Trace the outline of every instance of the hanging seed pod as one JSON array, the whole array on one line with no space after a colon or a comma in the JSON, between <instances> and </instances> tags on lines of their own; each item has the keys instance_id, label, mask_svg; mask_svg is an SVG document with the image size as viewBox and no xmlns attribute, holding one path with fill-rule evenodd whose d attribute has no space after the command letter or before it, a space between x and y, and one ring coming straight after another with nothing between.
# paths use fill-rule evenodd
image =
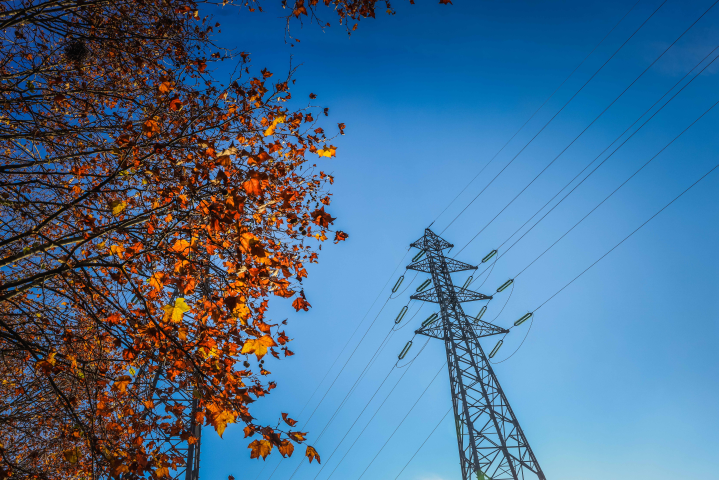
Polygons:
<instances>
[{"instance_id":1,"label":"hanging seed pod","mask_svg":"<svg viewBox=\"0 0 719 480\"><path fill-rule=\"evenodd\" d=\"M412 341L411 340L407 342L407 343L401 352L398 357L399 360L402 360L406 355L409 351L412 345Z\"/></svg>"},{"instance_id":2,"label":"hanging seed pod","mask_svg":"<svg viewBox=\"0 0 719 480\"><path fill-rule=\"evenodd\" d=\"M392 289L392 293L396 293L397 289L398 290L404 279L404 275L402 275L397 281L393 288Z\"/></svg>"},{"instance_id":3,"label":"hanging seed pod","mask_svg":"<svg viewBox=\"0 0 719 480\"><path fill-rule=\"evenodd\" d=\"M511 280L508 280L497 289L497 292L501 292L507 288L513 283L513 279L509 279Z\"/></svg>"},{"instance_id":4,"label":"hanging seed pod","mask_svg":"<svg viewBox=\"0 0 719 480\"><path fill-rule=\"evenodd\" d=\"M515 326L519 326L520 325L532 317L533 313L529 312L531 313L528 313L523 316L516 321L514 323Z\"/></svg>"},{"instance_id":5,"label":"hanging seed pod","mask_svg":"<svg viewBox=\"0 0 719 480\"><path fill-rule=\"evenodd\" d=\"M471 283L473 279L473 276L470 276L465 282L462 288L462 289L466 289Z\"/></svg>"},{"instance_id":6,"label":"hanging seed pod","mask_svg":"<svg viewBox=\"0 0 719 480\"><path fill-rule=\"evenodd\" d=\"M475 318L475 323L479 322L487 310L487 305L483 306Z\"/></svg>"},{"instance_id":7,"label":"hanging seed pod","mask_svg":"<svg viewBox=\"0 0 719 480\"><path fill-rule=\"evenodd\" d=\"M438 316L438 314L436 313L434 313L424 321L422 322L421 326L424 327L425 327L432 324L437 320Z\"/></svg>"},{"instance_id":8,"label":"hanging seed pod","mask_svg":"<svg viewBox=\"0 0 719 480\"><path fill-rule=\"evenodd\" d=\"M482 263L485 263L491 259L497 252L496 248L495 250L493 250L482 259Z\"/></svg>"},{"instance_id":9,"label":"hanging seed pod","mask_svg":"<svg viewBox=\"0 0 719 480\"><path fill-rule=\"evenodd\" d=\"M419 260L424 256L425 252L426 251L422 250L419 252L412 258L412 262L415 262Z\"/></svg>"},{"instance_id":10,"label":"hanging seed pod","mask_svg":"<svg viewBox=\"0 0 719 480\"><path fill-rule=\"evenodd\" d=\"M403 306L401 310L395 320L395 324L399 324L402 320L408 309L408 307L407 306Z\"/></svg>"},{"instance_id":11,"label":"hanging seed pod","mask_svg":"<svg viewBox=\"0 0 719 480\"><path fill-rule=\"evenodd\" d=\"M426 289L431 283L431 279L427 279L415 290L418 292L420 292Z\"/></svg>"},{"instance_id":12,"label":"hanging seed pod","mask_svg":"<svg viewBox=\"0 0 719 480\"><path fill-rule=\"evenodd\" d=\"M496 355L503 343L503 340L499 340L499 341L490 353L488 358L492 358Z\"/></svg>"}]
</instances>

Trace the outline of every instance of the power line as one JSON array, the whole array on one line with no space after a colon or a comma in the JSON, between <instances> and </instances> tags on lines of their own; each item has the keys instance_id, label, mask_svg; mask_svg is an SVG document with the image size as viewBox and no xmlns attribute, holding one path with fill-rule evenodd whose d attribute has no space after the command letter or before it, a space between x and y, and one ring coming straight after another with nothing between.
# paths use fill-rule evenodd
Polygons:
<instances>
[{"instance_id":1,"label":"power line","mask_svg":"<svg viewBox=\"0 0 719 480\"><path fill-rule=\"evenodd\" d=\"M424 390L407 413L399 424L387 440L380 449L372 460L367 466L358 479L358 480L362 478L367 471L395 434L402 425L407 418L435 380L439 374L444 368L447 362L444 362L431 381Z\"/></svg>"},{"instance_id":2,"label":"power line","mask_svg":"<svg viewBox=\"0 0 719 480\"><path fill-rule=\"evenodd\" d=\"M433 429L430 433L425 439L420 446L415 452L410 459L404 466L397 476L396 475L395 480L398 479L406 468L412 461L433 434L451 411L453 407L450 407Z\"/></svg>"},{"instance_id":3,"label":"power line","mask_svg":"<svg viewBox=\"0 0 719 480\"><path fill-rule=\"evenodd\" d=\"M526 231L506 250L499 254L495 262L503 257L568 197L580 186L636 134L640 130L662 110L713 63L719 57L718 55L673 95L613 151L563 197L534 224ZM643 113L608 146L588 164L584 168L541 207L522 225L499 246L498 249L505 245L509 240L521 230L536 216L595 162L661 101L712 54L719 48L719 46L713 49L677 82L670 88L651 106ZM478 279L489 267L486 267L484 271L479 274ZM468 243L461 248L460 252L470 244Z\"/></svg>"},{"instance_id":4,"label":"power line","mask_svg":"<svg viewBox=\"0 0 719 480\"><path fill-rule=\"evenodd\" d=\"M552 165L601 117L642 77L688 32L719 2L718 0L701 15L680 35L649 65L598 115L547 165L508 203L486 224L478 231L475 235L457 254L457 255L473 241L507 209L511 205Z\"/></svg>"},{"instance_id":5,"label":"power line","mask_svg":"<svg viewBox=\"0 0 719 480\"><path fill-rule=\"evenodd\" d=\"M336 451L342 444L371 402L379 391L384 383L384 380L372 396L366 403L361 412L357 416L342 438L335 447L325 463L314 478L317 478L328 464ZM368 422L360 434L339 462L337 466L342 463L347 454L352 448L367 427L372 421L387 400L392 394L403 378L411 368L411 363L410 367L405 370L385 398ZM396 363L390 371L391 373L396 367ZM329 476L331 477L334 472L334 469Z\"/></svg>"},{"instance_id":6,"label":"power line","mask_svg":"<svg viewBox=\"0 0 719 480\"><path fill-rule=\"evenodd\" d=\"M322 397L305 423L305 425L309 422L336 383L338 379L376 322L382 312L391 298L391 293L381 308L350 355L337 375ZM337 362L337 361L348 345L380 296L390 282L397 270L403 262L409 252L409 248L400 260L380 292L347 342L336 358L332 365L325 374L322 380L308 400L302 410L303 411L322 383ZM282 457L268 478L268 480L272 478L284 459L284 457ZM387 339L393 332L390 330L380 346L380 349ZM372 356L362 373L367 369L369 365L373 360L375 356ZM264 466L258 476L264 471ZM338 409L344 404L344 400ZM355 386L359 382L355 381ZM354 388L348 393L348 396ZM361 373L360 378L361 381L362 374Z\"/></svg>"},{"instance_id":7,"label":"power line","mask_svg":"<svg viewBox=\"0 0 719 480\"><path fill-rule=\"evenodd\" d=\"M597 44L594 47L591 51L574 69L546 99L499 150L494 155L484 166L447 205L435 218L433 223L446 212L446 211L459 197L479 176L524 128L560 89L586 61L631 12L641 0L638 0Z\"/></svg>"},{"instance_id":8,"label":"power line","mask_svg":"<svg viewBox=\"0 0 719 480\"><path fill-rule=\"evenodd\" d=\"M657 216L700 182L719 167L719 163L714 166L702 176L663 207L613 247L583 271L541 304L533 311L536 312L541 308L590 269L598 263L633 235Z\"/></svg>"},{"instance_id":9,"label":"power line","mask_svg":"<svg viewBox=\"0 0 719 480\"><path fill-rule=\"evenodd\" d=\"M595 77L617 54L644 26L662 7L668 0L664 0L652 13L629 37L592 75L550 119L522 148L500 171L454 218L440 233L441 234L455 222L459 216L471 206L481 195L514 161L544 130L572 101Z\"/></svg>"},{"instance_id":10,"label":"power line","mask_svg":"<svg viewBox=\"0 0 719 480\"><path fill-rule=\"evenodd\" d=\"M559 242L568 234L604 203L635 176L648 165L667 148L671 145L688 130L714 108L719 102L717 101L674 138L669 142L658 152L647 161L628 178L613 191L608 195L596 206L558 239L517 274L514 278L518 277Z\"/></svg>"}]
</instances>

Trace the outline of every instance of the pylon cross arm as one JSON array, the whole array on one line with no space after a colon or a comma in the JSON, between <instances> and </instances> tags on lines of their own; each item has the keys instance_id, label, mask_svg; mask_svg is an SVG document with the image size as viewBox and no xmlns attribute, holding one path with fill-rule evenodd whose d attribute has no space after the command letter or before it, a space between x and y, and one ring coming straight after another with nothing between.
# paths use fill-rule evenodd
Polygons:
<instances>
[{"instance_id":1,"label":"pylon cross arm","mask_svg":"<svg viewBox=\"0 0 719 480\"><path fill-rule=\"evenodd\" d=\"M493 297L476 292L454 286L454 295L458 302L465 302L483 300L491 299ZM433 303L440 303L438 294L435 287L419 293L416 293L410 296L410 299L425 301Z\"/></svg>"},{"instance_id":2,"label":"pylon cross arm","mask_svg":"<svg viewBox=\"0 0 719 480\"><path fill-rule=\"evenodd\" d=\"M468 315L465 315L465 319L471 324L476 336L480 338L500 334L504 334L509 333L509 330L502 328L491 323L476 319Z\"/></svg>"}]
</instances>

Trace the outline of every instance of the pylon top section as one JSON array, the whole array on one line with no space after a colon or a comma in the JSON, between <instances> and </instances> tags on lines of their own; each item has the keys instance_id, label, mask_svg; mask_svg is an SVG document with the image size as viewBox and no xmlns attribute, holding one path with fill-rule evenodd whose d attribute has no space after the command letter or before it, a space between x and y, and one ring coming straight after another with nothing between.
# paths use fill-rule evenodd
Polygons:
<instances>
[{"instance_id":1,"label":"pylon top section","mask_svg":"<svg viewBox=\"0 0 719 480\"><path fill-rule=\"evenodd\" d=\"M425 251L429 250L440 251L453 247L453 245L437 235L428 228L427 228L423 237L416 241L411 244L411 246Z\"/></svg>"}]
</instances>

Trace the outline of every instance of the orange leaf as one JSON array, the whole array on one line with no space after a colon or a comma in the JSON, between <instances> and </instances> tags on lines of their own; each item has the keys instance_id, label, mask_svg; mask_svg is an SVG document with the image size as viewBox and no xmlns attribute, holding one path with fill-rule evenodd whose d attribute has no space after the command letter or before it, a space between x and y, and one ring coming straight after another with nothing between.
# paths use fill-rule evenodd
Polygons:
<instances>
[{"instance_id":1,"label":"orange leaf","mask_svg":"<svg viewBox=\"0 0 719 480\"><path fill-rule=\"evenodd\" d=\"M335 244L345 240L348 238L348 234L344 232L340 231L336 231L335 234L334 242Z\"/></svg>"},{"instance_id":2,"label":"orange leaf","mask_svg":"<svg viewBox=\"0 0 719 480\"><path fill-rule=\"evenodd\" d=\"M294 450L294 445L288 440L286 439L282 441L282 442L278 447L278 449L280 453L283 457L287 456L291 456Z\"/></svg>"},{"instance_id":3,"label":"orange leaf","mask_svg":"<svg viewBox=\"0 0 719 480\"><path fill-rule=\"evenodd\" d=\"M159 89L160 93L167 93L173 89L172 83L170 82L163 82L159 85Z\"/></svg>"},{"instance_id":4,"label":"orange leaf","mask_svg":"<svg viewBox=\"0 0 719 480\"><path fill-rule=\"evenodd\" d=\"M257 196L261 195L262 191L261 186L261 181L257 178L250 178L250 179L242 183L242 188L250 195Z\"/></svg>"},{"instance_id":5,"label":"orange leaf","mask_svg":"<svg viewBox=\"0 0 719 480\"><path fill-rule=\"evenodd\" d=\"M316 450L311 446L307 446L305 455L308 457L310 464L314 458L315 459L316 459L319 465L321 463L320 461L320 457Z\"/></svg>"},{"instance_id":6,"label":"orange leaf","mask_svg":"<svg viewBox=\"0 0 719 480\"><path fill-rule=\"evenodd\" d=\"M331 217L331 215L325 212L324 206L320 209L316 209L311 215L314 223L324 228L328 228L330 223L332 223L336 218Z\"/></svg>"},{"instance_id":7,"label":"orange leaf","mask_svg":"<svg viewBox=\"0 0 719 480\"><path fill-rule=\"evenodd\" d=\"M294 427L297 423L298 422L294 420L290 418L289 418L287 413L282 413L282 417L283 419L289 426Z\"/></svg>"},{"instance_id":8,"label":"orange leaf","mask_svg":"<svg viewBox=\"0 0 719 480\"><path fill-rule=\"evenodd\" d=\"M251 450L251 459L262 457L263 461L270 453L272 449L272 445L269 441L265 440L256 440L247 445Z\"/></svg>"},{"instance_id":9,"label":"orange leaf","mask_svg":"<svg viewBox=\"0 0 719 480\"><path fill-rule=\"evenodd\" d=\"M167 276L162 272L155 272L152 276L148 281L149 284L159 292L163 289L164 285L164 280Z\"/></svg>"},{"instance_id":10,"label":"orange leaf","mask_svg":"<svg viewBox=\"0 0 719 480\"><path fill-rule=\"evenodd\" d=\"M173 246L171 248L173 251L184 254L186 255L188 252L191 245L187 240L181 239L182 240L177 240Z\"/></svg>"},{"instance_id":11,"label":"orange leaf","mask_svg":"<svg viewBox=\"0 0 719 480\"><path fill-rule=\"evenodd\" d=\"M276 344L270 335L265 335L257 339L250 339L245 342L241 351L241 354L254 353L259 361L267 352L269 347L276 346Z\"/></svg>"},{"instance_id":12,"label":"orange leaf","mask_svg":"<svg viewBox=\"0 0 719 480\"><path fill-rule=\"evenodd\" d=\"M296 311L305 310L303 311L308 311L311 306L304 298L300 297L297 297L292 304Z\"/></svg>"},{"instance_id":13,"label":"orange leaf","mask_svg":"<svg viewBox=\"0 0 719 480\"><path fill-rule=\"evenodd\" d=\"M307 432L293 432L291 431L287 433L292 439L298 442L301 442L305 440L305 435L306 437Z\"/></svg>"},{"instance_id":14,"label":"orange leaf","mask_svg":"<svg viewBox=\"0 0 719 480\"><path fill-rule=\"evenodd\" d=\"M176 97L171 100L170 105L171 110L176 111L180 110L182 108L183 104L181 100L180 101L178 97Z\"/></svg>"},{"instance_id":15,"label":"orange leaf","mask_svg":"<svg viewBox=\"0 0 719 480\"><path fill-rule=\"evenodd\" d=\"M126 375L122 375L124 376L121 376L115 381L113 385L113 389L125 394L127 387L131 382L131 377Z\"/></svg>"}]
</instances>

